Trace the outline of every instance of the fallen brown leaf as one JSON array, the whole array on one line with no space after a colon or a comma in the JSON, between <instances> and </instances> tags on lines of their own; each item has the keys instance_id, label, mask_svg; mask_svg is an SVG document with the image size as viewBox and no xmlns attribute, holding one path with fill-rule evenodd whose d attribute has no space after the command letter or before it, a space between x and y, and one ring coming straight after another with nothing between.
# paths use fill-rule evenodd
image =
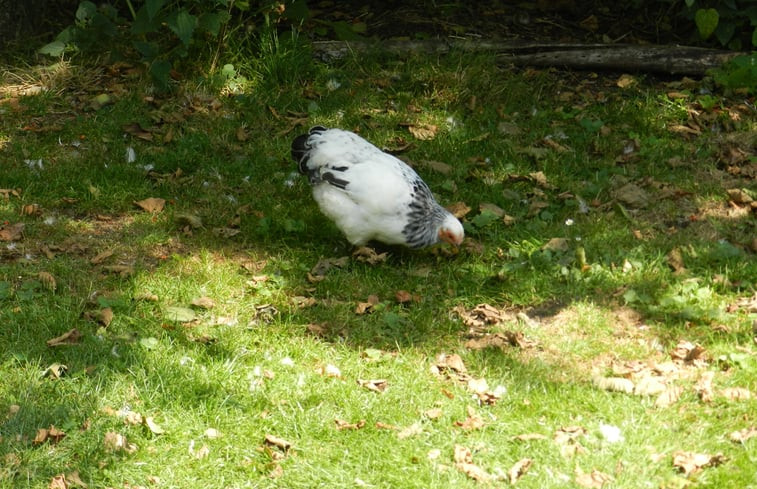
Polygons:
<instances>
[{"instance_id":1,"label":"fallen brown leaf","mask_svg":"<svg viewBox=\"0 0 757 489\"><path fill-rule=\"evenodd\" d=\"M511 485L515 485L515 484L529 469L533 465L533 460L528 458L524 458L515 463L507 472L509 481Z\"/></svg>"},{"instance_id":2,"label":"fallen brown leaf","mask_svg":"<svg viewBox=\"0 0 757 489\"><path fill-rule=\"evenodd\" d=\"M356 261L361 262L367 263L373 265L380 263L385 262L388 256L388 252L377 253L374 249L366 246L361 246L352 253L352 257L356 259Z\"/></svg>"},{"instance_id":3,"label":"fallen brown leaf","mask_svg":"<svg viewBox=\"0 0 757 489\"><path fill-rule=\"evenodd\" d=\"M65 474L60 474L53 477L48 485L48 489L69 489L69 485L67 484Z\"/></svg>"},{"instance_id":4,"label":"fallen brown leaf","mask_svg":"<svg viewBox=\"0 0 757 489\"><path fill-rule=\"evenodd\" d=\"M447 210L460 220L466 215L473 209L464 202L456 202L446 207Z\"/></svg>"},{"instance_id":5,"label":"fallen brown leaf","mask_svg":"<svg viewBox=\"0 0 757 489\"><path fill-rule=\"evenodd\" d=\"M465 343L465 347L474 350L485 349L490 347L503 349L510 346L526 349L531 348L537 345L536 341L528 339L519 331L511 331L507 331L490 334L486 334L482 336L473 338L469 340Z\"/></svg>"},{"instance_id":6,"label":"fallen brown leaf","mask_svg":"<svg viewBox=\"0 0 757 489\"><path fill-rule=\"evenodd\" d=\"M468 409L468 415L465 420L461 421L455 421L454 425L463 429L463 430L470 431L482 428L484 425L484 421L482 417L476 413L474 409L469 406Z\"/></svg>"},{"instance_id":7,"label":"fallen brown leaf","mask_svg":"<svg viewBox=\"0 0 757 489\"><path fill-rule=\"evenodd\" d=\"M464 446L460 445L455 445L453 455L453 460L458 463L460 462L471 463L472 461L472 451L468 448Z\"/></svg>"},{"instance_id":8,"label":"fallen brown leaf","mask_svg":"<svg viewBox=\"0 0 757 489\"><path fill-rule=\"evenodd\" d=\"M366 424L366 422L363 418L356 423L350 423L346 421L339 419L335 419L334 421L336 425L337 430L355 430L363 428Z\"/></svg>"},{"instance_id":9,"label":"fallen brown leaf","mask_svg":"<svg viewBox=\"0 0 757 489\"><path fill-rule=\"evenodd\" d=\"M423 140L430 140L434 139L438 131L438 126L430 124L408 124L407 127L409 131L416 139Z\"/></svg>"},{"instance_id":10,"label":"fallen brown leaf","mask_svg":"<svg viewBox=\"0 0 757 489\"><path fill-rule=\"evenodd\" d=\"M703 371L700 377L697 381L695 385L695 389L699 397L702 402L711 402L714 396L713 391L712 383L714 378L714 371Z\"/></svg>"},{"instance_id":11,"label":"fallen brown leaf","mask_svg":"<svg viewBox=\"0 0 757 489\"><path fill-rule=\"evenodd\" d=\"M422 425L416 422L411 425L404 428L400 430L397 434L398 439L404 439L419 435L419 434L423 433Z\"/></svg>"},{"instance_id":12,"label":"fallen brown leaf","mask_svg":"<svg viewBox=\"0 0 757 489\"><path fill-rule=\"evenodd\" d=\"M20 189L14 189L0 188L0 194L4 199L6 201L10 200L10 196L14 196L18 198L20 198Z\"/></svg>"},{"instance_id":13,"label":"fallen brown leaf","mask_svg":"<svg viewBox=\"0 0 757 489\"><path fill-rule=\"evenodd\" d=\"M0 241L16 241L22 239L23 231L25 227L25 223L17 223L12 225L6 224L0 227Z\"/></svg>"},{"instance_id":14,"label":"fallen brown leaf","mask_svg":"<svg viewBox=\"0 0 757 489\"><path fill-rule=\"evenodd\" d=\"M43 375L44 376L54 380L62 378L66 373L68 371L68 367L66 365L57 363L53 363L44 370Z\"/></svg>"},{"instance_id":15,"label":"fallen brown leaf","mask_svg":"<svg viewBox=\"0 0 757 489\"><path fill-rule=\"evenodd\" d=\"M278 448L286 453L292 446L292 444L284 439L270 434L266 434L264 440L264 444Z\"/></svg>"},{"instance_id":16,"label":"fallen brown leaf","mask_svg":"<svg viewBox=\"0 0 757 489\"><path fill-rule=\"evenodd\" d=\"M584 473L578 466L576 469L576 482L579 486L591 489L601 489L604 485L613 481L614 479L610 476L595 469L588 473Z\"/></svg>"},{"instance_id":17,"label":"fallen brown leaf","mask_svg":"<svg viewBox=\"0 0 757 489\"><path fill-rule=\"evenodd\" d=\"M725 388L720 392L722 396L730 400L738 401L743 400L748 400L752 398L752 394L751 391L745 388L736 387L734 388Z\"/></svg>"},{"instance_id":18,"label":"fallen brown leaf","mask_svg":"<svg viewBox=\"0 0 757 489\"><path fill-rule=\"evenodd\" d=\"M95 265L101 263L114 254L114 250L106 250L99 253L94 257L90 259L90 263Z\"/></svg>"},{"instance_id":19,"label":"fallen brown leaf","mask_svg":"<svg viewBox=\"0 0 757 489\"><path fill-rule=\"evenodd\" d=\"M316 368L316 372L323 376L335 378L341 378L341 373L340 369L336 366L332 364L328 364L324 366L323 365Z\"/></svg>"},{"instance_id":20,"label":"fallen brown leaf","mask_svg":"<svg viewBox=\"0 0 757 489\"><path fill-rule=\"evenodd\" d=\"M432 367L432 372L436 374L452 372L458 374L466 374L467 370L460 356L456 354L449 355L441 352L436 358L436 362Z\"/></svg>"},{"instance_id":21,"label":"fallen brown leaf","mask_svg":"<svg viewBox=\"0 0 757 489\"><path fill-rule=\"evenodd\" d=\"M398 290L395 294L395 299L396 299L398 303L407 303L412 301L413 297L408 291L404 290Z\"/></svg>"},{"instance_id":22,"label":"fallen brown leaf","mask_svg":"<svg viewBox=\"0 0 757 489\"><path fill-rule=\"evenodd\" d=\"M115 432L107 432L104 437L103 441L105 450L111 452L125 451L129 453L136 450L136 446L128 443L126 437L119 433Z\"/></svg>"},{"instance_id":23,"label":"fallen brown leaf","mask_svg":"<svg viewBox=\"0 0 757 489\"><path fill-rule=\"evenodd\" d=\"M757 426L752 426L738 431L731 432L729 435L729 439L734 442L743 442L749 439L757 436Z\"/></svg>"},{"instance_id":24,"label":"fallen brown leaf","mask_svg":"<svg viewBox=\"0 0 757 489\"><path fill-rule=\"evenodd\" d=\"M469 477L480 482L488 482L491 477L488 473L473 463L471 450L466 447L456 444L454 448L453 459L455 463L455 467Z\"/></svg>"},{"instance_id":25,"label":"fallen brown leaf","mask_svg":"<svg viewBox=\"0 0 757 489\"><path fill-rule=\"evenodd\" d=\"M649 193L634 183L628 183L623 186L611 192L611 195L617 200L632 207L643 208L647 206L650 201Z\"/></svg>"},{"instance_id":26,"label":"fallen brown leaf","mask_svg":"<svg viewBox=\"0 0 757 489\"><path fill-rule=\"evenodd\" d=\"M195 298L191 300L191 305L203 309L211 309L215 307L215 301L211 298L204 296L202 297Z\"/></svg>"},{"instance_id":27,"label":"fallen brown leaf","mask_svg":"<svg viewBox=\"0 0 757 489\"><path fill-rule=\"evenodd\" d=\"M652 375L645 375L637 380L633 392L636 396L657 396L666 390L667 386L663 378Z\"/></svg>"},{"instance_id":28,"label":"fallen brown leaf","mask_svg":"<svg viewBox=\"0 0 757 489\"><path fill-rule=\"evenodd\" d=\"M337 268L341 268L345 266L349 263L349 256L345 256L338 258L326 258L320 259L310 271L307 279L312 282L323 280L328 270L335 267Z\"/></svg>"},{"instance_id":29,"label":"fallen brown leaf","mask_svg":"<svg viewBox=\"0 0 757 489\"><path fill-rule=\"evenodd\" d=\"M670 406L678 401L683 392L683 388L679 386L669 386L666 390L659 395L655 401L654 405L658 408L665 408Z\"/></svg>"},{"instance_id":30,"label":"fallen brown leaf","mask_svg":"<svg viewBox=\"0 0 757 489\"><path fill-rule=\"evenodd\" d=\"M25 204L21 209L21 215L30 216L40 216L42 213L42 207L38 204Z\"/></svg>"},{"instance_id":31,"label":"fallen brown leaf","mask_svg":"<svg viewBox=\"0 0 757 489\"><path fill-rule=\"evenodd\" d=\"M71 345L79 343L82 336L78 329L74 328L59 336L52 339L46 341L47 346L52 347L64 345Z\"/></svg>"},{"instance_id":32,"label":"fallen brown leaf","mask_svg":"<svg viewBox=\"0 0 757 489\"><path fill-rule=\"evenodd\" d=\"M618 392L622 392L630 394L634 392L634 382L628 379L619 377L594 377L593 382L598 388L605 390Z\"/></svg>"},{"instance_id":33,"label":"fallen brown leaf","mask_svg":"<svg viewBox=\"0 0 757 489\"><path fill-rule=\"evenodd\" d=\"M380 393L384 392L388 386L388 383L386 379L382 379L366 380L358 379L357 381L358 385L367 389L375 392Z\"/></svg>"},{"instance_id":34,"label":"fallen brown leaf","mask_svg":"<svg viewBox=\"0 0 757 489\"><path fill-rule=\"evenodd\" d=\"M66 481L70 487L80 487L84 489L87 489L88 485L81 480L80 476L78 471L74 471L65 475Z\"/></svg>"},{"instance_id":35,"label":"fallen brown leaf","mask_svg":"<svg viewBox=\"0 0 757 489\"><path fill-rule=\"evenodd\" d=\"M151 213L157 213L161 212L164 208L166 202L165 199L159 198L152 197L137 201L133 203L145 211Z\"/></svg>"},{"instance_id":36,"label":"fallen brown leaf","mask_svg":"<svg viewBox=\"0 0 757 489\"><path fill-rule=\"evenodd\" d=\"M111 307L106 307L101 309L97 315L97 319L103 326L108 327L114 318L114 314Z\"/></svg>"},{"instance_id":37,"label":"fallen brown leaf","mask_svg":"<svg viewBox=\"0 0 757 489\"><path fill-rule=\"evenodd\" d=\"M426 410L423 414L429 419L434 420L442 417L443 413L442 409L438 408L433 408Z\"/></svg>"},{"instance_id":38,"label":"fallen brown leaf","mask_svg":"<svg viewBox=\"0 0 757 489\"><path fill-rule=\"evenodd\" d=\"M358 302L355 309L355 314L362 315L371 312L374 306L380 302L378 296L374 295L370 295L365 302Z\"/></svg>"},{"instance_id":39,"label":"fallen brown leaf","mask_svg":"<svg viewBox=\"0 0 757 489\"><path fill-rule=\"evenodd\" d=\"M488 304L479 304L470 310L466 310L463 306L458 306L452 310L462 319L464 324L469 327L480 328L488 324L496 324L505 320L506 318L505 314L496 308Z\"/></svg>"},{"instance_id":40,"label":"fallen brown leaf","mask_svg":"<svg viewBox=\"0 0 757 489\"><path fill-rule=\"evenodd\" d=\"M716 466L724 463L727 459L724 455L720 453L712 455L679 450L673 453L673 466L679 469L687 476L699 471L703 468L707 467Z\"/></svg>"}]
</instances>

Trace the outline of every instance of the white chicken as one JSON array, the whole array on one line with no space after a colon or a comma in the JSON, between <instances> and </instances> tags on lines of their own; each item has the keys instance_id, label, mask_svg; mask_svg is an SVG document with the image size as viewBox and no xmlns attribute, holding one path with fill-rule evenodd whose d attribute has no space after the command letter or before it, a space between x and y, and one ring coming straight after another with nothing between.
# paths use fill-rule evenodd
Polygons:
<instances>
[{"instance_id":1,"label":"white chicken","mask_svg":"<svg viewBox=\"0 0 757 489\"><path fill-rule=\"evenodd\" d=\"M414 248L422 248L442 241L457 246L464 240L464 230L459 220L437 203L427 185L412 168L397 158L380 150L375 146L352 132L315 126L309 132L294 138L291 150L293 159L297 162L300 173L307 175L313 190L313 195L323 214L333 220L352 245L363 245L372 240L390 244L399 244Z\"/></svg>"}]
</instances>

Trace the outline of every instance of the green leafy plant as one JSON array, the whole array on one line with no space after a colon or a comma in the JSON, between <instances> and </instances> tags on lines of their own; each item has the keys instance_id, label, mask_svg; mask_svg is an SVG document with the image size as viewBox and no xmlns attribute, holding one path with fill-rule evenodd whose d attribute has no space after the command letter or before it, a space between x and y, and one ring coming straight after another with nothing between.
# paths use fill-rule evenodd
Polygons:
<instances>
[{"instance_id":1,"label":"green leafy plant","mask_svg":"<svg viewBox=\"0 0 757 489\"><path fill-rule=\"evenodd\" d=\"M757 54L753 53L752 54L739 56L735 57L722 67L713 71L713 78L717 84L729 90L738 90L753 94L757 92Z\"/></svg>"},{"instance_id":2,"label":"green leafy plant","mask_svg":"<svg viewBox=\"0 0 757 489\"><path fill-rule=\"evenodd\" d=\"M720 45L735 50L744 49L750 46L757 47L757 7L752 0L743 0L713 1L707 0L685 0L685 5L682 15L687 18L693 20L700 36L704 41L714 37Z\"/></svg>"},{"instance_id":3,"label":"green leafy plant","mask_svg":"<svg viewBox=\"0 0 757 489\"><path fill-rule=\"evenodd\" d=\"M243 11L249 8L248 2L235 2L231 0L215 0L211 2L200 0L184 1L146 0L140 6L129 0L125 1L132 20L125 19L116 8L107 3L99 6L88 0L79 3L75 23L62 31L55 40L39 49L41 53L55 56L82 51L108 50L113 58L118 59L137 57L148 66L149 73L158 86L164 89L168 87L172 71L181 60L188 57L203 39L213 41L220 45L223 41L225 30L231 18L232 9Z\"/></svg>"}]
</instances>

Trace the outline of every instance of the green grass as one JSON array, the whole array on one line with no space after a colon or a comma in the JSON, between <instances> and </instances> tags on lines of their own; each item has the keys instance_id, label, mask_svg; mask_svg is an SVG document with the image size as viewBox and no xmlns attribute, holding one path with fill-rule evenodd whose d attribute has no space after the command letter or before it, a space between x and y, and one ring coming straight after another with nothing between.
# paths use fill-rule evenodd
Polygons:
<instances>
[{"instance_id":1,"label":"green grass","mask_svg":"<svg viewBox=\"0 0 757 489\"><path fill-rule=\"evenodd\" d=\"M665 83L642 79L631 89L617 89L614 77L572 73L502 70L489 58L456 53L436 59L365 56L330 65L312 63L305 49L274 39L263 58L240 64L242 93L226 97L216 83L185 81L174 95L153 94L147 81L104 76L97 85L86 84L87 67L69 66L41 95L19 96L6 86L0 104L0 188L19 190L0 202L0 223L25 223L23 238L0 245L0 488L45 488L56 474L77 472L88 487L475 487L480 485L454 466L455 445L471 448L474 463L495 477L489 486L505 486L506 473L519 459L530 458L534 463L517 484L523 488L576 487L576 472L598 470L615 479L606 487L755 487L755 438L734 444L727 434L756 424L757 369L751 311L727 306L756 293L755 213L729 205L726 188L754 188L747 161L732 164L745 170L738 176L719 160L755 130L755 114L737 100L723 98L716 111L697 107L695 86L684 99L670 98ZM372 266L354 259L312 284L306 274L321 258L346 256L352 251L337 229L321 215L288 156L291 137L315 123L356 130L381 147L412 145L406 152L444 205L463 201L473 209L465 220L468 245L457 255L390 248L387 261ZM700 367L678 366L682 398L668 407L655 407L655 398L600 390L591 379L612 374L612 365L635 360L651 365L667 361L680 339L704 346L708 361ZM521 331L534 347L466 349L467 330L454 308L469 309L482 302L530 318L486 326L486 331ZM484 378L502 397L492 405L481 404L463 382L431 373L442 352L460 354L472 378ZM684 477L671 463L676 450L725 455L727 462ZM630 182L650 192L646 207L618 203L616 190ZM215 301L213 309L195 309L193 321L174 321L169 312L204 296ZM703 371L714 371L714 400L700 401L693 386ZM433 140L416 140L402 124L435 124L439 129ZM690 109L699 109L702 134L690 137L670 129L690 122ZM76 327L82 334L77 344L49 348L45 342ZM515 220L512 225L478 213L481 203L494 203ZM152 216L133 205L146 197L163 197L167 208ZM556 431L573 425L587 430L572 445L555 442ZM104 441L108 432L122 433L135 450L109 450ZM164 433L124 421L129 410L154 419ZM716 393L729 386L751 389L751 400L729 400ZM39 428L61 428L67 435L58 441L33 442ZM624 439L613 444L599 434L602 423L619 427ZM153 134L150 142L125 133L122 127L136 122ZM372 313L355 314L355 306L373 294L381 300ZM293 445L287 452L265 445L265 435L282 437ZM386 379L388 388L379 394L357 384L369 379ZM98 93L111 93L114 103L96 110L88 102ZM472 409L484 422L478 430L460 428ZM44 374L50 364L66 364L67 374L56 380ZM686 269L676 274L666 257L678 249ZM424 167L424 159L452 165L449 175ZM107 327L93 317L106 306L114 313ZM543 249L551 238L568 238L566 249ZM335 420L365 424L359 429L337 430ZM46 288L38 273L51 273L58 288ZM401 305L394 296L403 289L417 298ZM519 442L515 435L541 433L546 438ZM180 215L196 216L203 224L192 228ZM39 204L39 215L23 215L28 204ZM323 374L329 364L340 369L338 378ZM90 260L108 249L113 254L96 264ZM127 147L135 150L136 162L126 162ZM40 160L43 168L30 168L25 160ZM543 171L546 185L528 175ZM218 229L240 231L229 238ZM714 135L707 124L730 137Z\"/></svg>"}]
</instances>

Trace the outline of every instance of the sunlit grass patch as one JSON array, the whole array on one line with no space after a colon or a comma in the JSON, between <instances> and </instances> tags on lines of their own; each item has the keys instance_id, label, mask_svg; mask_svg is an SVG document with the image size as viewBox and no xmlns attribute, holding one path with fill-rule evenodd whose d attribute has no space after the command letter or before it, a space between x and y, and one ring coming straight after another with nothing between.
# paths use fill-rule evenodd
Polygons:
<instances>
[{"instance_id":1,"label":"sunlit grass patch","mask_svg":"<svg viewBox=\"0 0 757 489\"><path fill-rule=\"evenodd\" d=\"M105 77L112 103L95 109L72 89L19 96L18 107L3 104L0 190L0 224L0 296L0 486L43 488L58 474L76 471L89 486L264 487L478 487L454 452L469 449L472 463L501 485L518 460L533 460L516 484L523 487L566 487L594 469L612 478L612 487L753 485L752 438L734 444L728 434L754 426L754 210L731 199L728 189L749 188L748 161L724 138L671 130L674 125L724 123L720 115L697 106L709 119L691 119L693 100L660 95L666 87L651 79L621 90L613 77L497 69L493 58L453 54L439 57L368 55L330 64L316 62L292 39L260 38L260 59L235 60L235 90L211 80L186 80L177 94L156 94L144 81ZM321 214L289 155L290 139L316 123L349 129L410 161L444 205L467 205L466 241L458 254L384 247L387 257L374 265L359 260L338 229ZM677 450L724 454L728 461L685 477L672 464ZM666 405L647 391L633 392L647 375L675 390ZM472 328L464 315L483 303L501 316ZM465 372L440 365L440 354L458 355ZM53 426L66 436L34 442L39 431ZM741 121L721 126L740 131L754 127L747 111ZM163 198L164 208L145 209L134 202ZM312 272L322 258L339 261L321 274ZM695 354L688 360L673 355L690 342ZM46 344L75 329L71 344ZM711 374L710 399L699 381ZM629 382L616 384L596 380L619 377ZM59 378L48 367L66 365Z\"/></svg>"}]
</instances>

